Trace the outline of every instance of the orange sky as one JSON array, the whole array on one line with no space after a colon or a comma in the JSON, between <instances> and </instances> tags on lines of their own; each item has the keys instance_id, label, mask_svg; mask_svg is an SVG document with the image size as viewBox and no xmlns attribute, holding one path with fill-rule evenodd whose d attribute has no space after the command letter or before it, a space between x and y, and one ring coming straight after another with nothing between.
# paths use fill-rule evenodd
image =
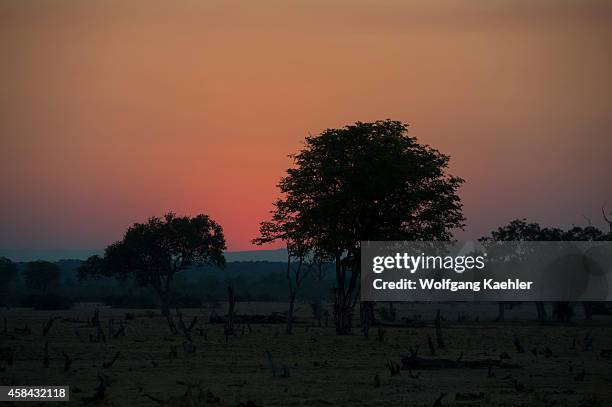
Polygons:
<instances>
[{"instance_id":1,"label":"orange sky","mask_svg":"<svg viewBox=\"0 0 612 407\"><path fill-rule=\"evenodd\" d=\"M612 2L591 1L203 1L4 1L0 2L0 225L0 248L99 248L118 239L129 224L171 209L182 214L208 213L224 225L230 250L249 249L259 221L265 218L277 193L275 185L291 161L286 156L298 150L305 135L352 122L389 118L410 122L413 135L452 156L452 172L467 180L461 192L469 227L462 237L476 237L512 218L525 216L551 225L585 224L584 214L601 226L600 205L607 200L612 210Z\"/></svg>"}]
</instances>

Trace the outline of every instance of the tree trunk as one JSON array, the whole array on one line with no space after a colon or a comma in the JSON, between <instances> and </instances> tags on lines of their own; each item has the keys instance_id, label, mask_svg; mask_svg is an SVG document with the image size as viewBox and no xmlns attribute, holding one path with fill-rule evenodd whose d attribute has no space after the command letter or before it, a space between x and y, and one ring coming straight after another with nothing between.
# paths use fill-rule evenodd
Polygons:
<instances>
[{"instance_id":1,"label":"tree trunk","mask_svg":"<svg viewBox=\"0 0 612 407\"><path fill-rule=\"evenodd\" d=\"M337 287L336 292L334 308L334 317L336 329L337 334L341 335L345 335L351 333L352 325L353 309L346 295L343 289Z\"/></svg>"},{"instance_id":2,"label":"tree trunk","mask_svg":"<svg viewBox=\"0 0 612 407\"><path fill-rule=\"evenodd\" d=\"M336 330L337 334L341 335L345 335L351 333L352 323L352 308L340 305L337 309L336 316Z\"/></svg>"},{"instance_id":3,"label":"tree trunk","mask_svg":"<svg viewBox=\"0 0 612 407\"><path fill-rule=\"evenodd\" d=\"M346 319L344 307L344 293L345 280L344 271L342 267L341 261L339 256L336 256L335 262L336 280L336 287L334 291L334 320L336 328L336 332L339 334L343 334L345 329L345 319Z\"/></svg>"},{"instance_id":4,"label":"tree trunk","mask_svg":"<svg viewBox=\"0 0 612 407\"><path fill-rule=\"evenodd\" d=\"M393 322L394 321L396 320L396 310L393 302L389 302L388 305L389 316Z\"/></svg>"},{"instance_id":5,"label":"tree trunk","mask_svg":"<svg viewBox=\"0 0 612 407\"><path fill-rule=\"evenodd\" d=\"M174 321L170 311L170 300L168 292L166 291L157 290L161 305L161 309L162 315L166 318L171 334L177 334L178 332L174 323Z\"/></svg>"},{"instance_id":6,"label":"tree trunk","mask_svg":"<svg viewBox=\"0 0 612 407\"><path fill-rule=\"evenodd\" d=\"M226 329L226 335L234 335L234 313L236 301L233 285L231 281L228 284L228 317Z\"/></svg>"},{"instance_id":7,"label":"tree trunk","mask_svg":"<svg viewBox=\"0 0 612 407\"><path fill-rule=\"evenodd\" d=\"M374 320L374 303L370 301L364 301L360 303L360 317L361 329L363 334L365 338L369 338L369 330Z\"/></svg>"},{"instance_id":8,"label":"tree trunk","mask_svg":"<svg viewBox=\"0 0 612 407\"><path fill-rule=\"evenodd\" d=\"M536 303L536 308L538 320L540 323L544 323L547 319L546 309L545 311L544 303L540 301L539 301L537 302Z\"/></svg>"},{"instance_id":9,"label":"tree trunk","mask_svg":"<svg viewBox=\"0 0 612 407\"><path fill-rule=\"evenodd\" d=\"M497 322L504 322L505 320L505 303L501 302L498 302L498 315L496 319Z\"/></svg>"},{"instance_id":10,"label":"tree trunk","mask_svg":"<svg viewBox=\"0 0 612 407\"><path fill-rule=\"evenodd\" d=\"M293 319L296 294L295 292L291 292L289 298L289 307L287 315L287 318L286 333L290 335L292 334Z\"/></svg>"},{"instance_id":11,"label":"tree trunk","mask_svg":"<svg viewBox=\"0 0 612 407\"><path fill-rule=\"evenodd\" d=\"M358 296L358 270L356 273L354 265L348 285L346 283L346 274L349 267L348 261L344 265L338 255L336 258L336 278L337 286L335 290L335 295L334 314L336 330L337 334L341 335L350 334L352 327L353 310ZM358 265L356 261L354 263Z\"/></svg>"},{"instance_id":12,"label":"tree trunk","mask_svg":"<svg viewBox=\"0 0 612 407\"><path fill-rule=\"evenodd\" d=\"M167 293L162 292L161 294L160 292L161 309L162 315L166 316L166 317L170 316L170 301L169 297Z\"/></svg>"},{"instance_id":13,"label":"tree trunk","mask_svg":"<svg viewBox=\"0 0 612 407\"><path fill-rule=\"evenodd\" d=\"M592 320L592 309L591 302L585 301L581 303L583 304L584 316L585 320Z\"/></svg>"},{"instance_id":14,"label":"tree trunk","mask_svg":"<svg viewBox=\"0 0 612 407\"><path fill-rule=\"evenodd\" d=\"M350 333L351 329L352 321L352 311L351 307L346 304L346 296L343 288L339 287L335 289L334 319L336 329L336 333L340 335L344 335Z\"/></svg>"},{"instance_id":15,"label":"tree trunk","mask_svg":"<svg viewBox=\"0 0 612 407\"><path fill-rule=\"evenodd\" d=\"M317 298L315 304L315 315L314 315L317 322L317 326L320 327L322 326L323 306L323 302L321 298Z\"/></svg>"},{"instance_id":16,"label":"tree trunk","mask_svg":"<svg viewBox=\"0 0 612 407\"><path fill-rule=\"evenodd\" d=\"M438 309L436 313L435 324L435 329L437 345L439 349L443 349L445 348L445 344L443 339L441 325L441 316L440 309Z\"/></svg>"}]
</instances>

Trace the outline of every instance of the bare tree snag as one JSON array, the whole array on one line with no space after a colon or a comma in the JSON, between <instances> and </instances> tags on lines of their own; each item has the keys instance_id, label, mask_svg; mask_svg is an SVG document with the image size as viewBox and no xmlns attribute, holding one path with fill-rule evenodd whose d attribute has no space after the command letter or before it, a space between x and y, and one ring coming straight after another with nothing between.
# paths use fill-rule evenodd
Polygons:
<instances>
[{"instance_id":1,"label":"bare tree snag","mask_svg":"<svg viewBox=\"0 0 612 407\"><path fill-rule=\"evenodd\" d=\"M106 337L102 328L102 326L100 321L99 319L95 322L97 323L96 328L97 326L97 333L96 342L104 341L102 342L106 343Z\"/></svg>"},{"instance_id":2,"label":"bare tree snag","mask_svg":"<svg viewBox=\"0 0 612 407\"><path fill-rule=\"evenodd\" d=\"M105 390L111 385L110 380L102 375L98 375L99 383L95 390L94 394L91 396L82 398L82 405L86 405L97 401L104 400L105 396Z\"/></svg>"},{"instance_id":3,"label":"bare tree snag","mask_svg":"<svg viewBox=\"0 0 612 407\"><path fill-rule=\"evenodd\" d=\"M487 373L487 377L489 378L493 378L496 377L495 373L493 372L493 368L490 364L488 367Z\"/></svg>"},{"instance_id":4,"label":"bare tree snag","mask_svg":"<svg viewBox=\"0 0 612 407\"><path fill-rule=\"evenodd\" d=\"M31 333L31 329L30 329L28 324L26 323L22 329L20 328L14 328L15 333L18 333L26 335L30 335Z\"/></svg>"},{"instance_id":5,"label":"bare tree snag","mask_svg":"<svg viewBox=\"0 0 612 407\"><path fill-rule=\"evenodd\" d=\"M178 331L175 325L174 321L170 312L169 312L165 314L170 331L172 335L174 335L178 334Z\"/></svg>"},{"instance_id":6,"label":"bare tree snag","mask_svg":"<svg viewBox=\"0 0 612 407\"><path fill-rule=\"evenodd\" d=\"M524 347L521 344L518 338L518 337L515 336L513 339L513 343L518 353L524 353L525 351Z\"/></svg>"},{"instance_id":7,"label":"bare tree snag","mask_svg":"<svg viewBox=\"0 0 612 407\"><path fill-rule=\"evenodd\" d=\"M142 396L147 398L152 401L160 405L165 403L164 401L151 395L147 393L143 393Z\"/></svg>"},{"instance_id":8,"label":"bare tree snag","mask_svg":"<svg viewBox=\"0 0 612 407\"><path fill-rule=\"evenodd\" d=\"M377 330L377 339L379 342L383 342L384 341L384 337L386 333L386 330L381 326L379 326Z\"/></svg>"},{"instance_id":9,"label":"bare tree snag","mask_svg":"<svg viewBox=\"0 0 612 407\"><path fill-rule=\"evenodd\" d=\"M234 317L236 301L236 298L234 290L233 284L230 280L228 283L228 317L225 330L227 335L235 335L234 326Z\"/></svg>"},{"instance_id":10,"label":"bare tree snag","mask_svg":"<svg viewBox=\"0 0 612 407\"><path fill-rule=\"evenodd\" d=\"M196 314L192 320L192 321L187 329L190 333L192 331L196 324L198 320L198 316Z\"/></svg>"},{"instance_id":11,"label":"bare tree snag","mask_svg":"<svg viewBox=\"0 0 612 407\"><path fill-rule=\"evenodd\" d=\"M120 326L119 330L115 333L113 337L116 339L117 338L120 336L125 336L125 332L126 326L122 320L119 321Z\"/></svg>"},{"instance_id":12,"label":"bare tree snag","mask_svg":"<svg viewBox=\"0 0 612 407\"><path fill-rule=\"evenodd\" d=\"M391 375L393 376L397 375L401 375L401 369L400 365L396 363L391 360L388 360L387 363L387 367L390 372Z\"/></svg>"},{"instance_id":13,"label":"bare tree snag","mask_svg":"<svg viewBox=\"0 0 612 407\"><path fill-rule=\"evenodd\" d=\"M107 362L103 362L102 367L106 369L112 367L115 362L116 362L120 355L120 351L117 351L111 361Z\"/></svg>"},{"instance_id":14,"label":"bare tree snag","mask_svg":"<svg viewBox=\"0 0 612 407\"><path fill-rule=\"evenodd\" d=\"M49 366L49 361L48 342L49 341L45 342L43 358L43 367L48 368Z\"/></svg>"},{"instance_id":15,"label":"bare tree snag","mask_svg":"<svg viewBox=\"0 0 612 407\"><path fill-rule=\"evenodd\" d=\"M360 304L360 317L362 334L363 334L365 338L369 338L369 332L370 328L374 321L374 303L369 301L362 301Z\"/></svg>"},{"instance_id":16,"label":"bare tree snag","mask_svg":"<svg viewBox=\"0 0 612 407\"><path fill-rule=\"evenodd\" d=\"M12 348L8 347L4 348L0 348L0 361L4 361L6 362L8 366L12 366L14 362L14 352Z\"/></svg>"},{"instance_id":17,"label":"bare tree snag","mask_svg":"<svg viewBox=\"0 0 612 407\"><path fill-rule=\"evenodd\" d=\"M442 335L441 322L441 318L440 309L438 309L436 313L435 326L435 327L437 346L440 350L445 348L445 346Z\"/></svg>"},{"instance_id":18,"label":"bare tree snag","mask_svg":"<svg viewBox=\"0 0 612 407\"><path fill-rule=\"evenodd\" d=\"M114 338L114 321L113 319L109 319L108 322L108 338Z\"/></svg>"},{"instance_id":19,"label":"bare tree snag","mask_svg":"<svg viewBox=\"0 0 612 407\"><path fill-rule=\"evenodd\" d=\"M537 318L540 323L545 323L548 317L546 311L545 307L543 302L539 301L535 302L537 314Z\"/></svg>"},{"instance_id":20,"label":"bare tree snag","mask_svg":"<svg viewBox=\"0 0 612 407\"><path fill-rule=\"evenodd\" d=\"M461 361L463 357L463 353L462 351L456 360L456 362L461 362Z\"/></svg>"},{"instance_id":21,"label":"bare tree snag","mask_svg":"<svg viewBox=\"0 0 612 407\"><path fill-rule=\"evenodd\" d=\"M62 354L64 358L64 370L65 372L69 371L72 363L72 359L63 351L62 350Z\"/></svg>"},{"instance_id":22,"label":"bare tree snag","mask_svg":"<svg viewBox=\"0 0 612 407\"><path fill-rule=\"evenodd\" d=\"M402 368L410 370L425 370L448 369L459 369L463 368L470 369L483 369L491 366L509 369L519 369L521 366L514 364L504 362L500 359L465 360L455 360L440 358L422 358L417 356L415 351L411 351L411 355L409 356L402 357Z\"/></svg>"},{"instance_id":23,"label":"bare tree snag","mask_svg":"<svg viewBox=\"0 0 612 407\"><path fill-rule=\"evenodd\" d=\"M192 354L196 352L196 346L191 342L186 341L182 343L183 350L185 354Z\"/></svg>"},{"instance_id":24,"label":"bare tree snag","mask_svg":"<svg viewBox=\"0 0 612 407\"><path fill-rule=\"evenodd\" d=\"M505 320L505 310L506 304L503 302L498 302L498 315L495 321L498 322L504 322Z\"/></svg>"},{"instance_id":25,"label":"bare tree snag","mask_svg":"<svg viewBox=\"0 0 612 407\"><path fill-rule=\"evenodd\" d=\"M96 327L99 323L100 319L99 318L99 311L97 308L94 312L94 314L90 321L90 325L93 327Z\"/></svg>"},{"instance_id":26,"label":"bare tree snag","mask_svg":"<svg viewBox=\"0 0 612 407\"><path fill-rule=\"evenodd\" d=\"M298 292L304 280L310 273L314 266L320 266L321 261L316 257L307 261L309 250L303 243L293 239L287 239L286 247L287 249L287 263L286 276L289 294L289 305L287 313L287 317L286 334L292 334L295 310L295 303ZM292 258L297 261L292 262Z\"/></svg>"},{"instance_id":27,"label":"bare tree snag","mask_svg":"<svg viewBox=\"0 0 612 407\"><path fill-rule=\"evenodd\" d=\"M186 339L190 342L192 341L190 333L190 329L185 324L183 319L182 314L178 308L177 307L176 312L178 317L178 321L179 327L183 333Z\"/></svg>"},{"instance_id":28,"label":"bare tree snag","mask_svg":"<svg viewBox=\"0 0 612 407\"><path fill-rule=\"evenodd\" d=\"M266 351L266 354L270 370L271 370L272 376L273 377L283 378L287 378L291 375L290 374L289 368L285 366L278 368L274 365L271 353L268 351Z\"/></svg>"},{"instance_id":29,"label":"bare tree snag","mask_svg":"<svg viewBox=\"0 0 612 407\"><path fill-rule=\"evenodd\" d=\"M586 371L584 368L579 374L574 377L574 381L584 381L584 379L586 375Z\"/></svg>"},{"instance_id":30,"label":"bare tree snag","mask_svg":"<svg viewBox=\"0 0 612 407\"><path fill-rule=\"evenodd\" d=\"M440 395L434 402L433 407L442 407L442 400L446 395L446 393L440 393Z\"/></svg>"},{"instance_id":31,"label":"bare tree snag","mask_svg":"<svg viewBox=\"0 0 612 407\"><path fill-rule=\"evenodd\" d=\"M606 204L604 203L602 206L602 214L605 221L608 224L609 228L609 232L612 233L612 210L610 213L610 217L609 219L605 212L605 208Z\"/></svg>"},{"instance_id":32,"label":"bare tree snag","mask_svg":"<svg viewBox=\"0 0 612 407\"><path fill-rule=\"evenodd\" d=\"M435 348L432 341L431 336L428 335L428 345L430 352L432 356L436 356L436 353Z\"/></svg>"},{"instance_id":33,"label":"bare tree snag","mask_svg":"<svg viewBox=\"0 0 612 407\"><path fill-rule=\"evenodd\" d=\"M51 316L43 325L42 335L43 337L47 335L48 334L56 319L59 319L59 317L57 317Z\"/></svg>"}]
</instances>

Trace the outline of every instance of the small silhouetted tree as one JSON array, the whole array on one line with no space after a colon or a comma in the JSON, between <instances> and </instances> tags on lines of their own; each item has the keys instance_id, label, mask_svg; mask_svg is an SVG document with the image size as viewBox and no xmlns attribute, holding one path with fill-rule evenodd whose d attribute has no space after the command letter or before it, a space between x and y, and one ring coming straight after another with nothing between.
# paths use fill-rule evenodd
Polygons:
<instances>
[{"instance_id":1,"label":"small silhouetted tree","mask_svg":"<svg viewBox=\"0 0 612 407\"><path fill-rule=\"evenodd\" d=\"M304 280L308 275L312 267L313 263L312 261L307 259L307 252L300 251L299 249L288 245L287 248L287 260L286 279L288 284L289 300L289 306L287 314L286 334L292 334L295 307L295 303L298 292Z\"/></svg>"},{"instance_id":2,"label":"small silhouetted tree","mask_svg":"<svg viewBox=\"0 0 612 407\"><path fill-rule=\"evenodd\" d=\"M537 223L533 222L529 222L525 219L515 219L506 225L499 227L488 236L481 238L482 242L491 241L511 241L516 242L539 241L550 241L561 240L562 235L562 231L558 229L551 229L543 228ZM543 302L535 302L538 321L543 322L547 319L547 315ZM500 302L498 305L498 315L497 320L502 322L505 318L505 309L506 303ZM524 251L530 248L526 245L522 248L516 248L517 255L523 254L528 255Z\"/></svg>"},{"instance_id":3,"label":"small silhouetted tree","mask_svg":"<svg viewBox=\"0 0 612 407\"><path fill-rule=\"evenodd\" d=\"M574 226L563 233L563 240L570 241L612 241L612 232L608 233L605 233L601 230L591 225L584 227ZM557 304L555 308L558 319L567 320L573 315L573 311L565 305L561 304ZM593 302L589 301L582 301L585 319L590 320L592 319L593 309Z\"/></svg>"},{"instance_id":4,"label":"small silhouetted tree","mask_svg":"<svg viewBox=\"0 0 612 407\"><path fill-rule=\"evenodd\" d=\"M286 279L288 286L289 305L287 315L286 334L292 334L295 305L295 301L299 290L303 282L315 264L320 263L320 259L314 253L304 236L300 234L300 230L291 214L283 211L277 211L273 214L272 221L265 221L260 224L260 236L252 241L259 246L277 240L285 241L287 253Z\"/></svg>"},{"instance_id":5,"label":"small silhouetted tree","mask_svg":"<svg viewBox=\"0 0 612 407\"><path fill-rule=\"evenodd\" d=\"M9 259L5 257L0 257L0 295L5 296L8 291L11 284L18 280L18 272L16 264Z\"/></svg>"},{"instance_id":6,"label":"small silhouetted tree","mask_svg":"<svg viewBox=\"0 0 612 407\"><path fill-rule=\"evenodd\" d=\"M121 240L107 247L103 256L91 256L79 269L80 278L91 276L110 276L122 279L133 277L141 284L152 288L159 296L163 314L168 316L172 298L172 283L176 274L196 265L211 265L224 268L225 262L223 252L226 247L222 227L206 215L201 214L191 218L186 216L181 217L169 212L162 218L152 217L145 223L136 223L128 229Z\"/></svg>"},{"instance_id":7,"label":"small silhouetted tree","mask_svg":"<svg viewBox=\"0 0 612 407\"><path fill-rule=\"evenodd\" d=\"M285 229L284 224L311 250L335 264L334 316L337 334L347 334L351 329L354 306L359 299L360 253L360 242L370 240L449 240L452 236L451 229L463 227L462 206L457 191L464 180L447 174L449 157L426 145L418 143L417 139L407 134L407 125L398 121L385 120L368 123L359 122L339 129L327 129L319 135L306 137L304 148L294 156L295 167L287 170L287 175L278 183L283 197L275 202L272 220L281 240Z\"/></svg>"},{"instance_id":8,"label":"small silhouetted tree","mask_svg":"<svg viewBox=\"0 0 612 407\"><path fill-rule=\"evenodd\" d=\"M610 240L612 234L608 235L597 228L592 226L582 227L575 226L567 230L551 227L543 227L535 222L529 222L525 219L516 219L492 232L489 236L479 239L485 243L488 241L509 241L518 242L541 241L595 241ZM547 318L547 314L542 301L535 302L538 320L543 323ZM504 321L504 313L505 303L500 302L497 320ZM590 318L590 304L587 302L584 303L586 317ZM526 246L521 250L516 250L517 253L530 249Z\"/></svg>"},{"instance_id":9,"label":"small silhouetted tree","mask_svg":"<svg viewBox=\"0 0 612 407\"><path fill-rule=\"evenodd\" d=\"M25 285L29 288L40 291L44 295L48 289L59 285L60 283L61 272L57 264L51 262L38 260L28 263L23 273Z\"/></svg>"}]
</instances>

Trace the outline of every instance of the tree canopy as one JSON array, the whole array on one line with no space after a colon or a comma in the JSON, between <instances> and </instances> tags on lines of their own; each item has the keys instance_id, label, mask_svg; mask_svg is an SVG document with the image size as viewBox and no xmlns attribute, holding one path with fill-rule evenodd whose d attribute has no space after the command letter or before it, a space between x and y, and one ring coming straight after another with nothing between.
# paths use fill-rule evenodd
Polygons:
<instances>
[{"instance_id":1,"label":"tree canopy","mask_svg":"<svg viewBox=\"0 0 612 407\"><path fill-rule=\"evenodd\" d=\"M24 272L24 280L27 287L33 289L41 291L42 293L46 293L49 288L59 285L61 276L60 270L57 264L51 262L38 260L40 261L29 262Z\"/></svg>"},{"instance_id":2,"label":"tree canopy","mask_svg":"<svg viewBox=\"0 0 612 407\"><path fill-rule=\"evenodd\" d=\"M261 239L265 241L297 236L311 246L333 255L359 246L357 242L365 240L447 240L452 237L451 230L463 226L462 206L457 191L464 180L447 174L449 157L426 145L419 144L416 138L407 135L408 126L398 121L385 120L368 123L358 122L340 129L329 129L316 136L306 137L304 148L294 156L295 167L287 170L287 176L281 179L279 187L284 196L276 202L271 222L262 222Z\"/></svg>"},{"instance_id":3,"label":"tree canopy","mask_svg":"<svg viewBox=\"0 0 612 407\"><path fill-rule=\"evenodd\" d=\"M506 225L502 226L491 232L490 236L486 236L480 239L486 241L584 241L602 241L611 239L612 234L608 234L593 226L582 227L580 226L574 226L566 230L554 227L542 227L538 222L529 222L525 219L514 219Z\"/></svg>"},{"instance_id":4,"label":"tree canopy","mask_svg":"<svg viewBox=\"0 0 612 407\"><path fill-rule=\"evenodd\" d=\"M132 277L142 284L153 288L160 295L165 313L169 308L171 284L175 274L195 265L211 265L221 267L225 265L224 251L226 246L222 227L206 215L201 214L191 218L186 216L180 217L171 212L162 217L150 217L146 223L136 223L127 230L123 239L107 247L103 256L91 256L79 270L80 277L95 276L113 276L120 279Z\"/></svg>"},{"instance_id":5,"label":"tree canopy","mask_svg":"<svg viewBox=\"0 0 612 407\"><path fill-rule=\"evenodd\" d=\"M9 259L5 257L0 257L0 291L4 291L8 286L10 284L18 279L18 273L16 264Z\"/></svg>"}]
</instances>

